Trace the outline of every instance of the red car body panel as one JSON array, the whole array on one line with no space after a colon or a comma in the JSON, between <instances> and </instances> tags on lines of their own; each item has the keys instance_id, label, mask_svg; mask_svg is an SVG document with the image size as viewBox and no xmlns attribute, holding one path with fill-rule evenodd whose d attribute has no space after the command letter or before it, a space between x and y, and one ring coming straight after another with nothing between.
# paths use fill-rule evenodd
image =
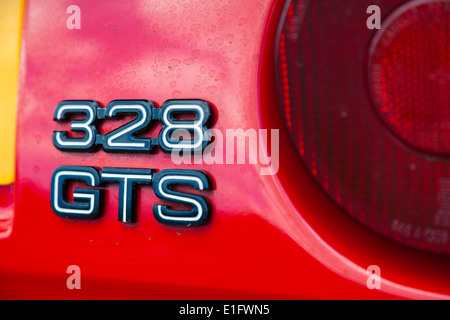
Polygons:
<instances>
[{"instance_id":1,"label":"red car body panel","mask_svg":"<svg viewBox=\"0 0 450 320\"><path fill-rule=\"evenodd\" d=\"M76 1L81 10L81 30L68 30L66 9L74 1L43 1L29 0L26 4L22 38L19 83L15 193L13 207L13 225L11 234L0 241L0 298L63 299L131 298L160 299L332 299L450 298L449 258L408 248L378 236L349 217L322 192L302 165L284 127L277 101L274 61L276 34L284 2L272 0L239 1L197 0L175 1ZM54 147L52 137L53 130L67 130L68 126L53 121L53 112L58 102L69 99L95 100L104 106L114 99L149 99L159 106L168 99L204 99L214 106L216 119L213 127L223 132L227 129L280 129L280 169L276 176L260 176L261 165L246 164L234 165L175 165L168 154L159 151L154 154L109 154L101 150L90 153L61 152ZM214 190L203 193L212 205L212 218L208 224L195 228L171 227L157 223L152 213L152 205L160 202L148 185L138 189L137 223L127 225L117 221L118 185L105 186L105 208L101 218L91 221L63 219L53 213L49 202L52 172L61 165L204 170L213 178ZM70 290L66 287L67 269L72 264L81 268L82 290ZM368 290L366 267L380 265L382 280L380 290ZM122 122L101 124L100 130L111 130ZM161 127L158 123L146 134L155 138Z\"/></svg>"}]
</instances>

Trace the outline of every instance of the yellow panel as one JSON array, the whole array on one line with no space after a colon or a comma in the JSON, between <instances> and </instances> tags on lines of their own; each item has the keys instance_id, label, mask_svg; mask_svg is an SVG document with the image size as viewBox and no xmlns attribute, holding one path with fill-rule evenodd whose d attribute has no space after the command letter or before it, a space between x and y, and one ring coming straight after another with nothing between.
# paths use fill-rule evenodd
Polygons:
<instances>
[{"instance_id":1,"label":"yellow panel","mask_svg":"<svg viewBox=\"0 0 450 320\"><path fill-rule=\"evenodd\" d=\"M14 182L15 158L15 140L16 118L17 88L20 35L22 26L23 16L24 0L0 0L0 98L0 185L10 184Z\"/></svg>"}]
</instances>

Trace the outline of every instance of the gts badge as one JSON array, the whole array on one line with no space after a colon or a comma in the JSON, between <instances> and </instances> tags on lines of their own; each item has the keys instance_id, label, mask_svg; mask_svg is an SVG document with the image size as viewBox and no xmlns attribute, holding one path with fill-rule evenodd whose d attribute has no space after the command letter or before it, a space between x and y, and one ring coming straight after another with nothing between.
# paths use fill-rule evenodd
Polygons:
<instances>
[{"instance_id":1,"label":"gts badge","mask_svg":"<svg viewBox=\"0 0 450 320\"><path fill-rule=\"evenodd\" d=\"M100 108L96 101L87 100L61 101L54 111L54 120L60 122L70 122L70 128L75 134L64 131L53 131L53 143L56 148L64 152L93 152L101 146L105 152L124 153L153 153L158 146L165 153L203 150L211 139L207 136L208 126L212 120L211 106L203 100L168 100L157 110L149 100L116 100L109 103L105 108ZM130 168L113 168L107 167L100 169L90 166L73 166L65 165L57 168L53 173L51 185L51 206L54 213L61 217L82 219L95 219L101 214L104 200L102 186L113 183L119 186L118 220L125 223L132 223L136 221L136 186L141 185L151 185L156 196L160 199L177 203L188 209L174 210L167 205L154 204L152 209L155 219L164 224L186 226L204 225L210 214L210 207L207 199L198 195L179 191L173 187L182 185L205 191L212 189L211 180L206 172L194 170L163 170L158 172L154 169ZM99 134L97 127L98 122L127 115L136 115L135 119L114 130L103 135ZM162 127L158 137L150 138L138 137L139 133L147 131L154 120L161 121ZM178 139L177 131L188 133L188 138Z\"/></svg>"}]
</instances>

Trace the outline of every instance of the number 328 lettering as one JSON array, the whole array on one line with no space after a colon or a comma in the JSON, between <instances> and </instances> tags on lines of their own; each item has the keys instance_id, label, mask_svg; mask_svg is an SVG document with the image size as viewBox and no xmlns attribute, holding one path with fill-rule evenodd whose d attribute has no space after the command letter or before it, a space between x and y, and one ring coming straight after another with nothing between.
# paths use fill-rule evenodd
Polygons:
<instances>
[{"instance_id":1,"label":"number 328 lettering","mask_svg":"<svg viewBox=\"0 0 450 320\"><path fill-rule=\"evenodd\" d=\"M66 122L74 115L84 115L83 119L73 119L70 123L71 132L79 132L78 136L69 136L67 131L53 131L53 142L55 147L62 151L91 152L100 144L106 152L130 152L143 153L152 152L157 144L165 152L171 152L177 150L195 151L204 149L209 141L207 126L212 120L212 113L211 106L203 100L168 100L159 109L155 108L152 102L148 100L113 100L105 108L101 108L96 101L88 100L68 100L58 103L54 113L54 120L60 122ZM97 122L109 119L117 119L126 115L136 115L135 119L110 132L103 135L98 133ZM158 138L140 138L139 134L149 129L153 120L159 120L163 125ZM176 137L176 129L190 134L190 139L180 139ZM182 117L187 114L194 114L194 118Z\"/></svg>"}]
</instances>

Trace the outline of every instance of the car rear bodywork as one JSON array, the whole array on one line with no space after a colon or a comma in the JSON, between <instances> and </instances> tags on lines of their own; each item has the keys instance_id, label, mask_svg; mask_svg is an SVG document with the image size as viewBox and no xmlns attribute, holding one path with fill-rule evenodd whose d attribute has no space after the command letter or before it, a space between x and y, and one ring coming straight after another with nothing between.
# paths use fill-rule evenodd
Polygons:
<instances>
[{"instance_id":1,"label":"car rear bodywork","mask_svg":"<svg viewBox=\"0 0 450 320\"><path fill-rule=\"evenodd\" d=\"M285 128L278 103L275 69L276 37L285 2L272 0L248 1L213 1L197 0L175 1L144 0L130 1L47 1L27 0L24 9L18 88L14 187L1 187L2 197L10 200L2 209L11 226L0 241L0 298L126 298L181 299L364 298L449 298L448 257L408 248L377 235L349 217L326 196L308 173L298 157ZM214 111L213 127L226 135L226 129L279 130L279 166L276 174L261 175L267 164L261 162L236 164L174 163L170 154L158 150L152 154L108 153L100 149L88 153L64 152L55 148L52 139L54 130L70 130L67 124L53 121L54 111L59 102L66 100L93 100L103 107L117 99L148 99L158 108L170 99L200 99L209 103ZM168 226L157 222L152 213L152 206L161 202L149 185L137 188L136 223L118 222L119 187L116 183L101 187L104 197L103 214L96 220L65 219L52 212L50 200L52 174L59 166L78 166L126 168L202 170L212 178L212 190L201 193L211 204L211 218L205 225L193 227ZM77 265L81 271L81 290L71 290L66 287L67 267ZM368 277L367 267L378 264L381 270L381 290L370 290L366 285ZM81 29L68 29L69 5L80 7ZM99 130L109 131L123 124L123 119L99 124ZM156 137L162 125L156 123L144 136ZM269 134L263 140L268 150L277 137ZM226 154L225 141L220 149Z\"/></svg>"}]
</instances>

